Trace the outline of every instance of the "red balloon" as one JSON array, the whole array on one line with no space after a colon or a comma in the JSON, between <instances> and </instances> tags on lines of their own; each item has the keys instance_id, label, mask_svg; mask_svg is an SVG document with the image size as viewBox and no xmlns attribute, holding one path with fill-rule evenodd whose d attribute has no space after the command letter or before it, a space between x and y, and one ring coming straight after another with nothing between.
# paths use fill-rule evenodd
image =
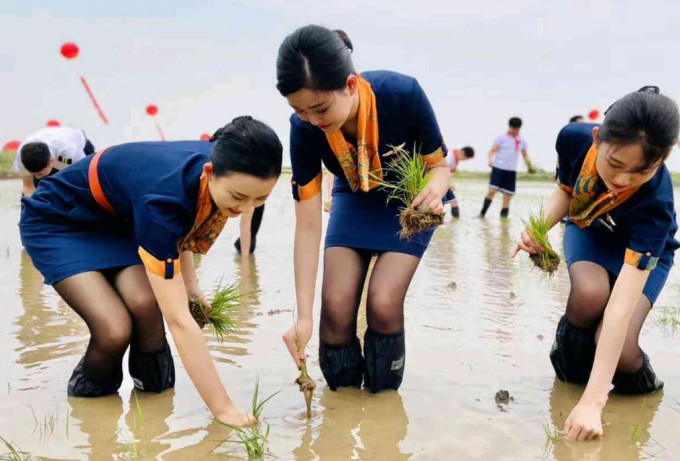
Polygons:
<instances>
[{"instance_id":1,"label":"red balloon","mask_svg":"<svg viewBox=\"0 0 680 461\"><path fill-rule=\"evenodd\" d=\"M61 55L67 59L74 59L79 53L79 49L77 45L72 42L68 42L63 44L61 48Z\"/></svg>"},{"instance_id":2,"label":"red balloon","mask_svg":"<svg viewBox=\"0 0 680 461\"><path fill-rule=\"evenodd\" d=\"M205 133L201 135L200 138L201 141L210 141L211 137L209 134Z\"/></svg>"},{"instance_id":3,"label":"red balloon","mask_svg":"<svg viewBox=\"0 0 680 461\"><path fill-rule=\"evenodd\" d=\"M593 121L598 119L600 115L600 114L599 110L595 109L589 111L588 116L589 120Z\"/></svg>"},{"instance_id":4,"label":"red balloon","mask_svg":"<svg viewBox=\"0 0 680 461\"><path fill-rule=\"evenodd\" d=\"M6 143L3 148L3 151L16 151L19 147L21 143L21 142L17 140L13 140Z\"/></svg>"},{"instance_id":5,"label":"red balloon","mask_svg":"<svg viewBox=\"0 0 680 461\"><path fill-rule=\"evenodd\" d=\"M57 127L61 126L61 124L58 120L52 119L48 121L47 124L48 127Z\"/></svg>"},{"instance_id":6,"label":"red balloon","mask_svg":"<svg viewBox=\"0 0 680 461\"><path fill-rule=\"evenodd\" d=\"M146 107L146 111L148 115L153 117L153 116L157 115L158 111L158 107L155 105L151 104Z\"/></svg>"}]
</instances>

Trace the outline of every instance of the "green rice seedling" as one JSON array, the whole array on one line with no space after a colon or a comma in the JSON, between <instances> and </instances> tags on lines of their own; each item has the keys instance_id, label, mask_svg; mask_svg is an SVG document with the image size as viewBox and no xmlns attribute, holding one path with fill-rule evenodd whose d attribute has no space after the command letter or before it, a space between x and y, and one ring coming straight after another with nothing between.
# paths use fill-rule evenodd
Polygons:
<instances>
[{"instance_id":1,"label":"green rice seedling","mask_svg":"<svg viewBox=\"0 0 680 461\"><path fill-rule=\"evenodd\" d=\"M259 378L256 382L255 390L253 396L251 414L259 421L250 427L244 428L228 425L233 431L228 438L219 443L212 451L227 442L240 444L246 452L249 460L263 460L266 453L267 443L271 428L268 423L264 423L265 428L264 432L260 430L260 418L265 404L279 392L277 392L262 400L259 399Z\"/></svg>"},{"instance_id":2,"label":"green rice seedling","mask_svg":"<svg viewBox=\"0 0 680 461\"><path fill-rule=\"evenodd\" d=\"M548 238L548 233L551 227L549 222L546 218L542 207L537 215L532 215L524 223L529 233L533 236L537 243L543 247L545 251L539 253L531 254L530 257L536 267L549 274L555 273L559 265L560 258L551 245Z\"/></svg>"},{"instance_id":3,"label":"green rice seedling","mask_svg":"<svg viewBox=\"0 0 680 461\"><path fill-rule=\"evenodd\" d=\"M400 210L400 220L401 230L399 234L402 239L408 239L417 233L443 224L444 219L443 214L435 214L424 204L415 209L411 205L416 196L426 187L431 178L427 174L427 165L414 147L412 154L402 146L389 146L393 149L391 155L396 156L383 169L385 176L390 178L389 182L372 175L372 180L388 192L388 200L397 199L406 206Z\"/></svg>"},{"instance_id":4,"label":"green rice seedling","mask_svg":"<svg viewBox=\"0 0 680 461\"><path fill-rule=\"evenodd\" d=\"M300 373L295 382L299 386L299 390L303 393L305 400L307 412L306 411L307 418L311 418L311 404L316 383L308 374L307 369L306 362L303 358L301 362ZM298 354L301 350L300 340L296 329L295 342Z\"/></svg>"},{"instance_id":5,"label":"green rice seedling","mask_svg":"<svg viewBox=\"0 0 680 461\"><path fill-rule=\"evenodd\" d=\"M2 437L0 437L0 443L3 445L6 452L0 455L0 461L30 461L31 457L29 453L25 452L18 448L13 445L13 444Z\"/></svg>"},{"instance_id":6,"label":"green rice seedling","mask_svg":"<svg viewBox=\"0 0 680 461\"><path fill-rule=\"evenodd\" d=\"M680 307L667 307L663 309L662 316L660 322L663 327L668 328L674 333L680 325Z\"/></svg>"},{"instance_id":7,"label":"green rice seedling","mask_svg":"<svg viewBox=\"0 0 680 461\"><path fill-rule=\"evenodd\" d=\"M545 449L545 453L560 440L562 435L560 430L556 428L556 427L549 423L545 423L542 425L546 436Z\"/></svg>"},{"instance_id":8,"label":"green rice seedling","mask_svg":"<svg viewBox=\"0 0 680 461\"><path fill-rule=\"evenodd\" d=\"M238 282L234 282L223 287L221 279L214 291L211 303L209 308L203 305L200 299L196 297L190 297L189 302L189 310L201 329L207 324L211 324L213 328L218 341L222 342L225 336L232 334L236 331L236 327L233 316L235 310L251 292L243 294L239 292Z\"/></svg>"},{"instance_id":9,"label":"green rice seedling","mask_svg":"<svg viewBox=\"0 0 680 461\"><path fill-rule=\"evenodd\" d=\"M38 431L41 439L53 435L54 431L59 419L59 410L58 406L50 412L48 412L39 420L36 414L31 405L28 406L32 413L34 420L34 426L33 433Z\"/></svg>"}]
</instances>

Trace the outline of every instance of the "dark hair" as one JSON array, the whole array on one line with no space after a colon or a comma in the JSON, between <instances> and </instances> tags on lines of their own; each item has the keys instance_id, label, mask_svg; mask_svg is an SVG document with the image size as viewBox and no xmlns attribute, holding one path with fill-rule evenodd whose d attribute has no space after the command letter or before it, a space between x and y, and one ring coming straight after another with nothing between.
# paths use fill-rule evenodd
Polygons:
<instances>
[{"instance_id":1,"label":"dark hair","mask_svg":"<svg viewBox=\"0 0 680 461\"><path fill-rule=\"evenodd\" d=\"M680 118L676 103L665 95L659 94L659 87L644 87L638 91L628 94L611 105L605 113L605 119L600 127L598 136L601 141L621 146L637 144L641 145L644 157L644 161L640 168L646 169L666 159L678 139L678 134L680 127Z\"/></svg>"},{"instance_id":2,"label":"dark hair","mask_svg":"<svg viewBox=\"0 0 680 461\"><path fill-rule=\"evenodd\" d=\"M470 146L466 146L462 148L461 151L465 153L465 155L469 158L473 158L475 153L474 149Z\"/></svg>"},{"instance_id":3,"label":"dark hair","mask_svg":"<svg viewBox=\"0 0 680 461\"><path fill-rule=\"evenodd\" d=\"M347 48L352 52L354 51L353 44L346 32L342 30L338 29L332 31L337 34L341 39Z\"/></svg>"},{"instance_id":4,"label":"dark hair","mask_svg":"<svg viewBox=\"0 0 680 461\"><path fill-rule=\"evenodd\" d=\"M217 130L210 140L215 143L210 156L215 175L219 177L233 172L248 174L260 178L266 179L280 176L282 163L282 145L277 135L269 126L249 116L240 116L222 128Z\"/></svg>"},{"instance_id":5,"label":"dark hair","mask_svg":"<svg viewBox=\"0 0 680 461\"><path fill-rule=\"evenodd\" d=\"M342 35L348 39L341 38L340 32L335 32L323 27L314 25L308 25L297 30L285 38L279 49L277 61L277 88L281 95L286 96L304 88L325 91L339 90L345 87L348 76L355 73L351 55L353 48L351 42L343 31Z\"/></svg>"},{"instance_id":6,"label":"dark hair","mask_svg":"<svg viewBox=\"0 0 680 461\"><path fill-rule=\"evenodd\" d=\"M511 117L509 121L509 127L518 129L521 128L522 124L522 122L521 118L517 117Z\"/></svg>"},{"instance_id":7,"label":"dark hair","mask_svg":"<svg viewBox=\"0 0 680 461\"><path fill-rule=\"evenodd\" d=\"M583 119L585 118L581 115L574 115L569 119L569 123L575 123L579 121L579 119Z\"/></svg>"},{"instance_id":8,"label":"dark hair","mask_svg":"<svg viewBox=\"0 0 680 461\"><path fill-rule=\"evenodd\" d=\"M44 142L31 142L25 144L21 149L21 161L26 170L32 173L36 173L46 168L49 164L51 156L50 154L49 147Z\"/></svg>"}]
</instances>

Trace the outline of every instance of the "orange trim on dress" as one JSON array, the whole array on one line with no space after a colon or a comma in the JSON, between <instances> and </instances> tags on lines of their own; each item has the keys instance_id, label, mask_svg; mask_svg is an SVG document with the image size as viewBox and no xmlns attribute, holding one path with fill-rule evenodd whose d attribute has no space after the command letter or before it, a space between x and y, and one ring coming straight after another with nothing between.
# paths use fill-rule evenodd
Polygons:
<instances>
[{"instance_id":1,"label":"orange trim on dress","mask_svg":"<svg viewBox=\"0 0 680 461\"><path fill-rule=\"evenodd\" d=\"M599 189L598 185L599 179L599 175L596 167L598 151L597 145L593 143L590 148L583 163L582 168L573 188L572 197L570 204L569 214L570 220L581 228L588 227L599 217L607 213L620 205L631 197L639 188L632 188L626 189L619 193L607 191L598 195Z\"/></svg>"},{"instance_id":2,"label":"orange trim on dress","mask_svg":"<svg viewBox=\"0 0 680 461\"><path fill-rule=\"evenodd\" d=\"M308 183L302 186L298 185L298 196L300 201L304 201L314 197L321 192L322 187L323 173L319 172L317 176Z\"/></svg>"},{"instance_id":3,"label":"orange trim on dress","mask_svg":"<svg viewBox=\"0 0 680 461\"><path fill-rule=\"evenodd\" d=\"M430 167L436 164L445 158L445 154L441 146L438 149L431 153L426 155L421 156L424 161L426 165Z\"/></svg>"},{"instance_id":4,"label":"orange trim on dress","mask_svg":"<svg viewBox=\"0 0 680 461\"><path fill-rule=\"evenodd\" d=\"M101 186L98 173L98 165L100 158L110 149L106 149L94 155L88 168L88 179L90 190L93 196L93 197L100 207L110 213L115 214L115 210L106 197Z\"/></svg>"},{"instance_id":5,"label":"orange trim on dress","mask_svg":"<svg viewBox=\"0 0 680 461\"><path fill-rule=\"evenodd\" d=\"M152 255L140 246L138 249L138 253L146 269L150 272L163 278L173 278L181 273L181 267L180 260L178 259L158 260ZM172 270L173 270L172 277L167 277L168 273L167 266L171 266Z\"/></svg>"},{"instance_id":6,"label":"orange trim on dress","mask_svg":"<svg viewBox=\"0 0 680 461\"><path fill-rule=\"evenodd\" d=\"M558 187L567 193L567 194L572 195L573 191L573 188L570 187L565 185L558 182Z\"/></svg>"},{"instance_id":7,"label":"orange trim on dress","mask_svg":"<svg viewBox=\"0 0 680 461\"><path fill-rule=\"evenodd\" d=\"M624 262L637 268L643 270L653 270L656 266L658 262L659 257L652 257L650 252L645 254L635 251L629 248L627 248L625 252Z\"/></svg>"},{"instance_id":8,"label":"orange trim on dress","mask_svg":"<svg viewBox=\"0 0 680 461\"><path fill-rule=\"evenodd\" d=\"M375 95L369 83L358 74L359 106L357 116L357 147L347 142L341 130L326 135L327 140L334 154L338 160L353 192L360 190L367 192L376 187L383 178L380 157L378 150L379 142L377 108Z\"/></svg>"}]
</instances>

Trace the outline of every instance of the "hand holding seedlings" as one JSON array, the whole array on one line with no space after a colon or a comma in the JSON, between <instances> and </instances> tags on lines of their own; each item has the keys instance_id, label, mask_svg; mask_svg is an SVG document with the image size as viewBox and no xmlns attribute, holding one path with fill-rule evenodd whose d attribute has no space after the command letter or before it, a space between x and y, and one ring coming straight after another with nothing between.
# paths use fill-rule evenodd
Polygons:
<instances>
[{"instance_id":1,"label":"hand holding seedlings","mask_svg":"<svg viewBox=\"0 0 680 461\"><path fill-rule=\"evenodd\" d=\"M243 301L248 294L243 294L239 292L238 283L234 282L224 287L221 280L216 287L213 296L212 301L208 302L205 297L193 295L189 297L189 308L193 317L201 328L210 323L215 331L218 341L223 341L224 337L234 332L236 327L233 318L234 311Z\"/></svg>"},{"instance_id":2,"label":"hand holding seedlings","mask_svg":"<svg viewBox=\"0 0 680 461\"><path fill-rule=\"evenodd\" d=\"M530 254L530 258L537 267L546 273L551 274L557 270L560 261L560 257L554 250L548 239L548 233L552 225L545 216L543 208L542 207L537 215L531 215L526 223L526 229L522 232L518 244L513 253L513 258L521 250L525 251Z\"/></svg>"},{"instance_id":3,"label":"hand holding seedlings","mask_svg":"<svg viewBox=\"0 0 680 461\"><path fill-rule=\"evenodd\" d=\"M419 232L439 226L444 223L442 197L431 182L431 176L427 174L427 166L421 155L415 149L412 153L401 146L393 148L394 159L382 169L389 180L383 180L376 177L371 178L388 192L388 201L395 199L401 201L405 206L400 213L400 220L401 230L398 235L403 239L408 239Z\"/></svg>"}]
</instances>

